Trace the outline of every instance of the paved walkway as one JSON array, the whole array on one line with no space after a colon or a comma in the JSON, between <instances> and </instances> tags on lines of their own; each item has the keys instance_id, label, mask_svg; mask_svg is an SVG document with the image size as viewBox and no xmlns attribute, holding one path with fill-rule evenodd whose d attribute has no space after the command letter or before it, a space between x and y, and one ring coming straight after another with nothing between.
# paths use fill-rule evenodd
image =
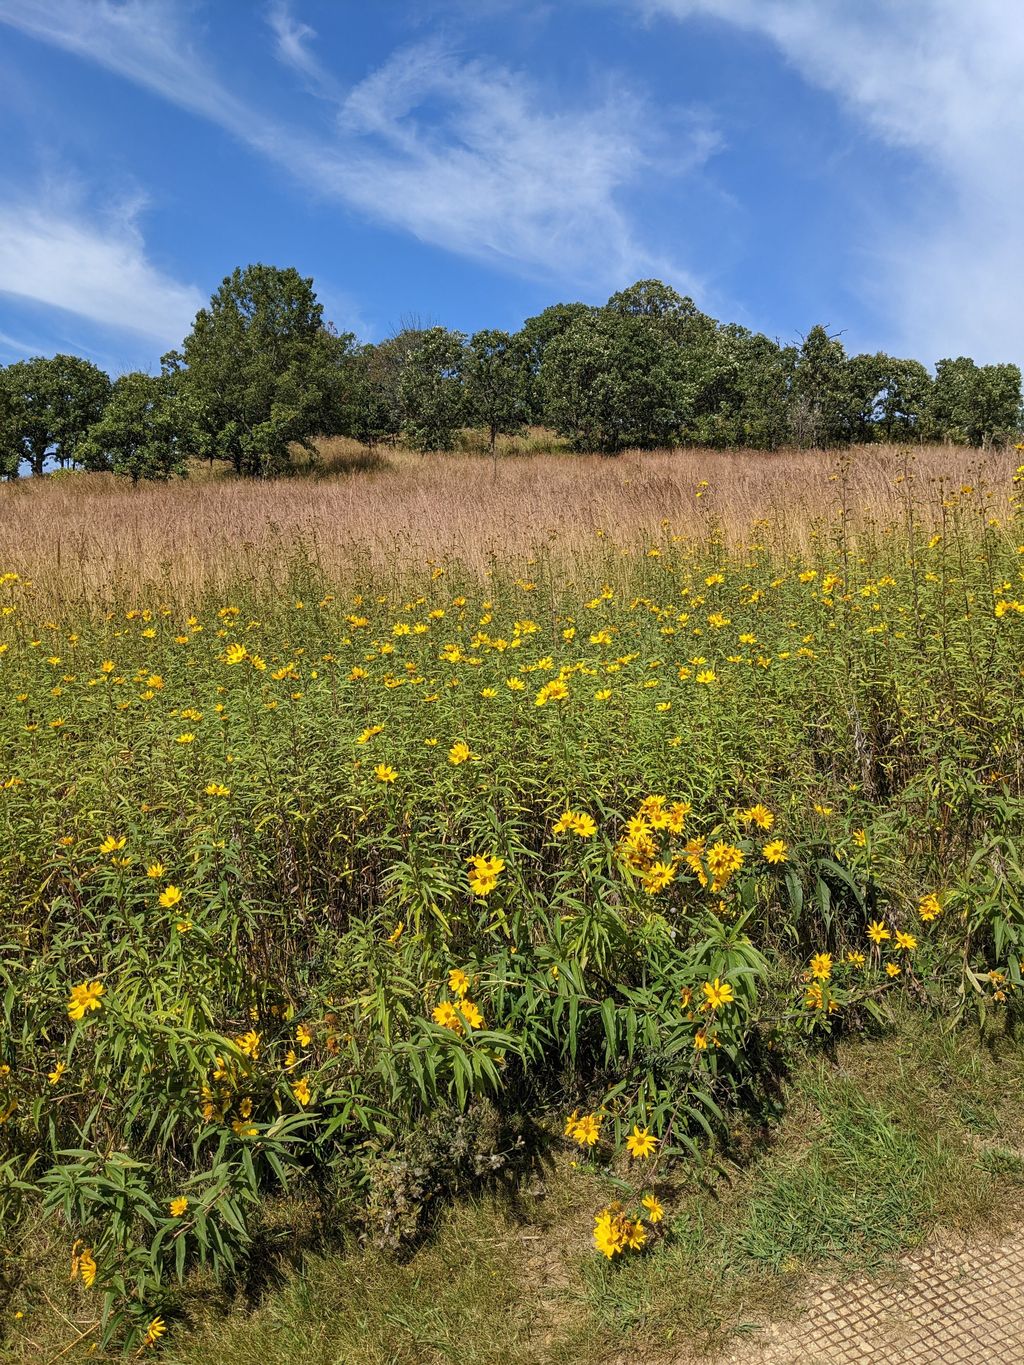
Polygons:
<instances>
[{"instance_id":1,"label":"paved walkway","mask_svg":"<svg viewBox=\"0 0 1024 1365\"><path fill-rule=\"evenodd\" d=\"M720 1365L1009 1365L1024 1365L1024 1228L1005 1239L944 1245L922 1250L901 1258L898 1276L881 1281L859 1280L822 1284L812 1296L804 1314L794 1321L770 1324L735 1343Z\"/></svg>"}]
</instances>

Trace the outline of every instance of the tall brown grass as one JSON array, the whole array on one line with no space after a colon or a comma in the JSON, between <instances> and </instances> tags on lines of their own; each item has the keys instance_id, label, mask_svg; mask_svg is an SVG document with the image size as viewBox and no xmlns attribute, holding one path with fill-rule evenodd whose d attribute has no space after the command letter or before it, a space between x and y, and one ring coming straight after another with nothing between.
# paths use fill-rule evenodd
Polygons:
<instances>
[{"instance_id":1,"label":"tall brown grass","mask_svg":"<svg viewBox=\"0 0 1024 1365\"><path fill-rule=\"evenodd\" d=\"M670 450L626 453L614 458L560 454L508 456L492 471L490 460L472 455L419 456L401 452L366 461L347 442L324 442L321 476L305 473L272 482L240 481L214 475L163 485L131 487L102 474L17 482L0 488L0 569L31 577L44 600L102 602L149 599L186 603L242 577L263 582L283 576L290 556L302 553L337 582L387 583L431 562L456 560L478 576L497 563L520 564L543 555L567 573L601 573L601 561L672 534L700 541L716 538L732 549L754 540L780 552L798 549L841 523L850 536L913 516L927 524L940 515L943 495L967 483L987 492L994 517L1005 512L1018 452L873 445L839 452Z\"/></svg>"}]
</instances>

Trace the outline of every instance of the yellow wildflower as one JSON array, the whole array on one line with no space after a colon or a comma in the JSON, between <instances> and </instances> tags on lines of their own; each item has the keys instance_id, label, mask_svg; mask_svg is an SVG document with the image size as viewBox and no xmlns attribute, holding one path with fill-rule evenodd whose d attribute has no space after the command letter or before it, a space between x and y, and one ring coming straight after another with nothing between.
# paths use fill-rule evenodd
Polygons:
<instances>
[{"instance_id":1,"label":"yellow wildflower","mask_svg":"<svg viewBox=\"0 0 1024 1365\"><path fill-rule=\"evenodd\" d=\"M937 918L942 912L942 907L937 894L929 893L920 898L918 911L922 921L929 922Z\"/></svg>"},{"instance_id":2,"label":"yellow wildflower","mask_svg":"<svg viewBox=\"0 0 1024 1365\"><path fill-rule=\"evenodd\" d=\"M641 879L645 892L649 895L656 894L668 886L675 879L676 871L674 864L660 860L653 863L650 868L643 872Z\"/></svg>"},{"instance_id":3,"label":"yellow wildflower","mask_svg":"<svg viewBox=\"0 0 1024 1365\"><path fill-rule=\"evenodd\" d=\"M147 1327L145 1335L143 1339L143 1345L147 1347L152 1347L156 1345L159 1340L167 1331L166 1325L163 1319L158 1316L151 1320Z\"/></svg>"},{"instance_id":4,"label":"yellow wildflower","mask_svg":"<svg viewBox=\"0 0 1024 1365\"><path fill-rule=\"evenodd\" d=\"M470 870L468 876L469 884L473 894L484 897L496 888L498 876L505 866L503 858L487 855L474 855L469 858Z\"/></svg>"},{"instance_id":5,"label":"yellow wildflower","mask_svg":"<svg viewBox=\"0 0 1024 1365\"><path fill-rule=\"evenodd\" d=\"M539 707L545 706L550 701L564 701L569 695L569 686L563 679L553 679L541 687L535 698L535 705Z\"/></svg>"},{"instance_id":6,"label":"yellow wildflower","mask_svg":"<svg viewBox=\"0 0 1024 1365\"><path fill-rule=\"evenodd\" d=\"M96 1011L101 1008L101 997L104 993L104 986L100 980L79 984L71 988L67 1009L69 1017L75 1021L81 1020L87 1012Z\"/></svg>"},{"instance_id":7,"label":"yellow wildflower","mask_svg":"<svg viewBox=\"0 0 1024 1365\"><path fill-rule=\"evenodd\" d=\"M600 1135L601 1118L594 1114L588 1114L581 1117L573 1124L571 1132L567 1130L567 1134L579 1145L583 1147L592 1147L598 1142Z\"/></svg>"},{"instance_id":8,"label":"yellow wildflower","mask_svg":"<svg viewBox=\"0 0 1024 1365\"><path fill-rule=\"evenodd\" d=\"M436 1023L457 1033L462 1032L462 1022L457 1009L449 1001L442 1001L432 1010L432 1018Z\"/></svg>"},{"instance_id":9,"label":"yellow wildflower","mask_svg":"<svg viewBox=\"0 0 1024 1365\"><path fill-rule=\"evenodd\" d=\"M635 1125L632 1133L626 1137L626 1146L632 1159L646 1159L656 1150L657 1140L647 1129Z\"/></svg>"},{"instance_id":10,"label":"yellow wildflower","mask_svg":"<svg viewBox=\"0 0 1024 1365\"><path fill-rule=\"evenodd\" d=\"M716 977L713 982L705 982L702 988L708 1008L713 1010L734 1002L735 997L730 983L721 981Z\"/></svg>"},{"instance_id":11,"label":"yellow wildflower","mask_svg":"<svg viewBox=\"0 0 1024 1365\"><path fill-rule=\"evenodd\" d=\"M91 1248L85 1247L79 1250L79 1242L76 1241L72 1249L72 1255L70 1273L70 1280L80 1278L85 1288L91 1288L95 1281L97 1273L97 1267Z\"/></svg>"},{"instance_id":12,"label":"yellow wildflower","mask_svg":"<svg viewBox=\"0 0 1024 1365\"><path fill-rule=\"evenodd\" d=\"M767 807L759 803L739 813L740 819L749 824L753 824L764 831L768 831L774 822L775 816Z\"/></svg>"},{"instance_id":13,"label":"yellow wildflower","mask_svg":"<svg viewBox=\"0 0 1024 1365\"><path fill-rule=\"evenodd\" d=\"M243 1035L238 1036L233 1040L240 1051L254 1061L258 1060L261 1041L261 1033L251 1030Z\"/></svg>"},{"instance_id":14,"label":"yellow wildflower","mask_svg":"<svg viewBox=\"0 0 1024 1365\"><path fill-rule=\"evenodd\" d=\"M831 976L832 966L832 956L828 953L818 953L811 958L810 968L812 975L819 980L826 980Z\"/></svg>"},{"instance_id":15,"label":"yellow wildflower","mask_svg":"<svg viewBox=\"0 0 1024 1365\"><path fill-rule=\"evenodd\" d=\"M449 989L457 996L461 999L466 996L470 987L470 981L468 975L461 969L456 968L450 971L448 981Z\"/></svg>"},{"instance_id":16,"label":"yellow wildflower","mask_svg":"<svg viewBox=\"0 0 1024 1365\"><path fill-rule=\"evenodd\" d=\"M664 1219L664 1208L654 1195L647 1195L642 1198L641 1202L643 1207L648 1210L648 1219L652 1224L656 1224Z\"/></svg>"}]
</instances>

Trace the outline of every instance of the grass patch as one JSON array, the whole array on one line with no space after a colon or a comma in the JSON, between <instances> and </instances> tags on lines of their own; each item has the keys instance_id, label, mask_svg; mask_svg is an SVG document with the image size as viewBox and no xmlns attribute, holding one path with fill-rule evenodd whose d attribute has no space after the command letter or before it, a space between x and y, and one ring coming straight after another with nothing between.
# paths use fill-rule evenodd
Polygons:
<instances>
[{"instance_id":1,"label":"grass patch","mask_svg":"<svg viewBox=\"0 0 1024 1365\"><path fill-rule=\"evenodd\" d=\"M736 1244L746 1257L778 1268L792 1260L816 1262L842 1255L866 1259L900 1250L921 1226L931 1208L930 1173L943 1153L899 1126L887 1110L869 1102L847 1082L834 1095L823 1085L817 1094L821 1103L829 1106L816 1142L787 1163L767 1170L758 1182Z\"/></svg>"},{"instance_id":2,"label":"grass patch","mask_svg":"<svg viewBox=\"0 0 1024 1365\"><path fill-rule=\"evenodd\" d=\"M533 1359L531 1344L540 1314L533 1291L510 1262L500 1214L482 1205L465 1205L443 1217L432 1243L405 1266L373 1252L343 1257L313 1256L254 1312L236 1311L225 1318L212 1314L168 1359L184 1364L221 1358L242 1365L333 1365L339 1361L385 1361L400 1365L471 1359L489 1365Z\"/></svg>"},{"instance_id":3,"label":"grass patch","mask_svg":"<svg viewBox=\"0 0 1024 1365\"><path fill-rule=\"evenodd\" d=\"M942 1212L950 1212L945 1192L951 1182L973 1202L982 1196L984 1184L966 1149L920 1121L920 1114L900 1115L886 1104L866 1097L854 1079L818 1077L803 1087L803 1098L819 1111L818 1129L809 1145L792 1155L782 1150L758 1177L736 1245L745 1257L779 1269L793 1264L816 1265L836 1259L863 1268L874 1268L885 1258L918 1243Z\"/></svg>"}]
</instances>

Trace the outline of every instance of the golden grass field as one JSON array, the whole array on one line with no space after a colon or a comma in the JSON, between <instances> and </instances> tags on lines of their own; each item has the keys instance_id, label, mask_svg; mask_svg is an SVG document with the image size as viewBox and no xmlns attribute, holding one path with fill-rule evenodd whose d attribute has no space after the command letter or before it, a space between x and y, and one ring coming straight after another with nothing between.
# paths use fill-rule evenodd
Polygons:
<instances>
[{"instance_id":1,"label":"golden grass field","mask_svg":"<svg viewBox=\"0 0 1024 1365\"><path fill-rule=\"evenodd\" d=\"M990 498L994 516L1005 513L1016 452L936 446L909 449L876 445L835 452L783 451L759 456L748 451L685 450L624 453L617 457L552 454L505 458L494 474L489 458L471 455L421 456L402 451L385 454L379 466L352 443L338 439L321 444L325 479L302 473L286 480L245 482L214 476L133 489L109 476L90 474L0 487L0 566L29 576L55 600L135 601L158 585L169 600L184 601L218 590L237 574L261 584L270 581L299 545L332 578L344 583L369 572L388 582L431 561L456 560L478 577L495 563L546 554L566 569L590 570L598 532L607 540L605 558L611 563L616 548L636 548L665 529L698 543L719 537L734 549L754 539L780 551L806 549L812 537L845 519L850 532L915 519L925 527L941 517L942 491L971 485Z\"/></svg>"}]
</instances>

